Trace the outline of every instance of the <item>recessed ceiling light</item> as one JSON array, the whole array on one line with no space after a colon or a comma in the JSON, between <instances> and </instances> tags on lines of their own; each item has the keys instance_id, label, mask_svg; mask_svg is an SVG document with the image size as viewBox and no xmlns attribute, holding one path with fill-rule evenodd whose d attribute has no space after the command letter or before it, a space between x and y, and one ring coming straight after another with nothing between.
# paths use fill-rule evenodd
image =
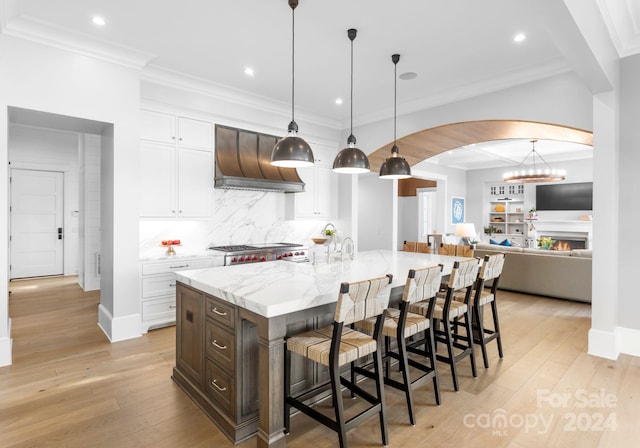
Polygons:
<instances>
[{"instance_id":1,"label":"recessed ceiling light","mask_svg":"<svg viewBox=\"0 0 640 448\"><path fill-rule=\"evenodd\" d=\"M519 33L514 36L514 42L521 42L525 40L526 39L526 35L523 33Z\"/></svg>"},{"instance_id":2,"label":"recessed ceiling light","mask_svg":"<svg viewBox=\"0 0 640 448\"><path fill-rule=\"evenodd\" d=\"M339 105L343 104L343 100L341 98L337 98L335 101L335 104Z\"/></svg>"},{"instance_id":3,"label":"recessed ceiling light","mask_svg":"<svg viewBox=\"0 0 640 448\"><path fill-rule=\"evenodd\" d=\"M252 68L248 67L247 66L244 70L244 73L248 76L254 77L254 70Z\"/></svg>"},{"instance_id":4,"label":"recessed ceiling light","mask_svg":"<svg viewBox=\"0 0 640 448\"><path fill-rule=\"evenodd\" d=\"M399 78L403 80L410 80L414 79L418 76L417 73L413 72L406 72L399 75Z\"/></svg>"},{"instance_id":5,"label":"recessed ceiling light","mask_svg":"<svg viewBox=\"0 0 640 448\"><path fill-rule=\"evenodd\" d=\"M103 17L99 16L94 16L92 19L93 24L97 26L104 26L106 23L105 19Z\"/></svg>"}]
</instances>

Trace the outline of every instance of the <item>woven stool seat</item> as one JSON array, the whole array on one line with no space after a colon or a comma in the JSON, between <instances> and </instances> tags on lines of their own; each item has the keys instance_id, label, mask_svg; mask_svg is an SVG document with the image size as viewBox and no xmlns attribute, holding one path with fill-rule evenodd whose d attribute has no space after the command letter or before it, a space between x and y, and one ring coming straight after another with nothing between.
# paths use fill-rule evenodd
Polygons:
<instances>
[{"instance_id":1,"label":"woven stool seat","mask_svg":"<svg viewBox=\"0 0 640 448\"><path fill-rule=\"evenodd\" d=\"M406 317L406 321L403 334L405 338L412 336L428 329L430 325L430 320L423 315L409 312ZM399 309L393 309L391 308L387 310L387 314L383 326L383 336L390 337L396 337L401 313ZM375 326L375 319L372 318L356 323L356 328L367 333L372 333Z\"/></svg>"},{"instance_id":2,"label":"woven stool seat","mask_svg":"<svg viewBox=\"0 0 640 448\"><path fill-rule=\"evenodd\" d=\"M323 328L306 332L287 339L287 349L322 365L329 366L330 353L332 338L333 327L329 326ZM343 328L339 347L338 364L340 366L344 365L374 352L377 346L375 339L364 333L348 328ZM375 325L375 318L372 317L371 334Z\"/></svg>"}]
</instances>

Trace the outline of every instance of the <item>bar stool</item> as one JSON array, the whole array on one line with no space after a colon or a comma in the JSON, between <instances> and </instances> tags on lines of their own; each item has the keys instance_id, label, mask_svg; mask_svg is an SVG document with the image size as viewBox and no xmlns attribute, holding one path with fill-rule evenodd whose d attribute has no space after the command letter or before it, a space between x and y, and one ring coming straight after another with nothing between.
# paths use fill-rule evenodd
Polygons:
<instances>
[{"instance_id":1,"label":"bar stool","mask_svg":"<svg viewBox=\"0 0 640 448\"><path fill-rule=\"evenodd\" d=\"M412 385L422 379L430 377L433 381L436 405L440 405L440 396L434 344L432 321L434 306L424 315L409 312L409 305L419 301L429 300L435 297L439 289L442 275L442 264L432 267L410 270L404 287L403 296L398 309L388 308L382 331L385 338L385 370L384 383L405 392L410 423L415 426L414 411L412 393ZM403 382L390 378L389 371L389 358L398 359ZM356 328L369 333L374 331L376 320L371 318L356 323ZM420 362L407 356L407 351L425 356L429 360L428 364ZM371 377L374 375L367 366L354 368L355 372ZM410 377L409 366L415 367L424 373L412 381ZM424 333L423 338L407 345L407 339L419 333ZM397 352L391 350L390 338L395 338L397 342ZM427 350L418 349L422 344L426 344Z\"/></svg>"},{"instance_id":2,"label":"bar stool","mask_svg":"<svg viewBox=\"0 0 640 448\"><path fill-rule=\"evenodd\" d=\"M445 293L439 293L435 303L433 315L433 327L435 343L442 342L446 344L448 355L436 354L436 360L447 363L450 367L455 391L459 391L459 385L456 364L463 359L468 356L470 360L473 376L477 377L471 322L471 308L469 304L472 288L476 280L478 265L476 258L462 261L455 261ZM409 306L409 311L426 316L433 300L418 302ZM452 330L458 326L452 324L452 320L459 322L463 327L465 334L454 334ZM455 292L464 294L464 301L457 301L453 300ZM458 353L454 353L454 349L458 349Z\"/></svg>"},{"instance_id":3,"label":"bar stool","mask_svg":"<svg viewBox=\"0 0 640 448\"><path fill-rule=\"evenodd\" d=\"M473 320L472 325L474 339L474 343L480 345L483 357L484 367L488 369L489 365L486 347L487 343L493 340L497 341L499 357L503 359L503 352L497 307L496 294L500 276L504 265L505 253L499 253L492 255L486 255L478 275L475 288L472 293ZM493 324L493 328L485 328L484 323L484 305L491 303ZM455 300L463 301L464 297L458 293L453 296ZM485 288L485 284L493 279L492 287L487 291Z\"/></svg>"},{"instance_id":4,"label":"bar stool","mask_svg":"<svg viewBox=\"0 0 640 448\"><path fill-rule=\"evenodd\" d=\"M379 415L383 446L388 444L388 434L385 417L381 353L382 343L382 330L385 312L388 306L392 276L387 276L351 283L342 283L339 294L332 326L305 332L287 339L285 354L285 375L284 420L285 432L289 434L290 422L290 408L294 407L338 433L339 445L343 448L347 446L347 432L364 420L375 414ZM329 367L331 387L335 419L329 417L303 402L326 390L327 384L320 385L295 397L291 396L291 356L292 352L318 363ZM349 363L353 369L355 361L368 355L373 355L375 375L375 396L340 375L340 367ZM346 421L341 390L341 385L346 387L369 402L371 406ZM351 323L375 317L376 322L371 336L348 327Z\"/></svg>"}]
</instances>

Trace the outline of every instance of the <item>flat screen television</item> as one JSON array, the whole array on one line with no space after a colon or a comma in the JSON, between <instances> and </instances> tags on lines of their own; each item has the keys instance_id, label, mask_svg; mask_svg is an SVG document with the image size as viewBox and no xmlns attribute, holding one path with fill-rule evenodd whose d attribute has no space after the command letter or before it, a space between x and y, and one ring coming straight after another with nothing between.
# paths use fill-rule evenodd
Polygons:
<instances>
[{"instance_id":1,"label":"flat screen television","mask_svg":"<svg viewBox=\"0 0 640 448\"><path fill-rule=\"evenodd\" d=\"M593 200L593 182L586 182L584 183L574 183L560 184L536 185L536 210L592 210Z\"/></svg>"}]
</instances>

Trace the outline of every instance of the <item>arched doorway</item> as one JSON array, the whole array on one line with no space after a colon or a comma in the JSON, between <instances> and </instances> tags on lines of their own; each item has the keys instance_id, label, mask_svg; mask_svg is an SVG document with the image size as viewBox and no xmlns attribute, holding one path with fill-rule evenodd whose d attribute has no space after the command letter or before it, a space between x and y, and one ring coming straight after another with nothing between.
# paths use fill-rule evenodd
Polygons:
<instances>
[{"instance_id":1,"label":"arched doorway","mask_svg":"<svg viewBox=\"0 0 640 448\"><path fill-rule=\"evenodd\" d=\"M554 124L515 120L477 120L448 124L416 132L398 139L397 144L400 149L400 153L411 166L415 165L437 154L466 145L494 140L511 139L526 139L557 140L583 144L593 146L593 134L589 131ZM378 171L380 166L389 155L393 143L392 141L368 155L372 170Z\"/></svg>"}]
</instances>

